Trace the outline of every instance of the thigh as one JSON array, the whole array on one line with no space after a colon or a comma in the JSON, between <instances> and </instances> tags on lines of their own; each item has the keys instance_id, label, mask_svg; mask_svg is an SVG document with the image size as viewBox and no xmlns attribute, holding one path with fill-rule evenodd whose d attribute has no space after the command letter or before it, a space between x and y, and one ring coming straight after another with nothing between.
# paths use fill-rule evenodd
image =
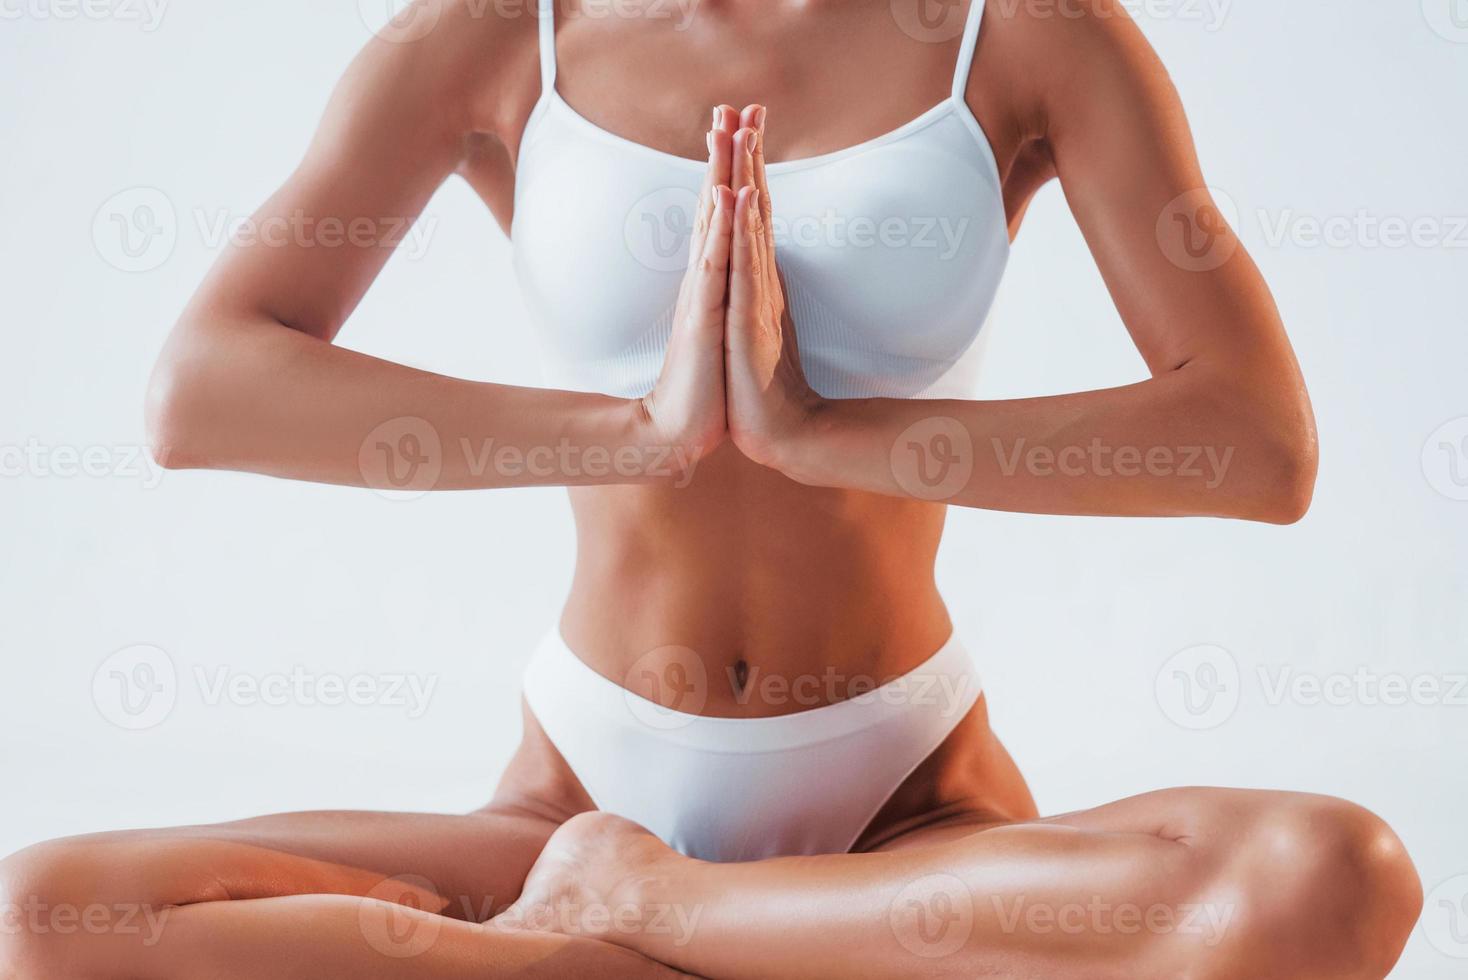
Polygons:
<instances>
[{"instance_id":1,"label":"thigh","mask_svg":"<svg viewBox=\"0 0 1468 980\"><path fill-rule=\"evenodd\" d=\"M366 895L417 906L457 918L480 920L514 899L541 847L558 824L547 817L510 810L487 809L470 815L336 811L278 814L218 824L96 834L45 842L6 859L3 873L12 900L97 905L181 906L212 901L256 899L305 894Z\"/></svg>"},{"instance_id":2,"label":"thigh","mask_svg":"<svg viewBox=\"0 0 1468 980\"><path fill-rule=\"evenodd\" d=\"M1380 977L1389 972L1421 911L1422 893L1417 873L1400 840L1378 816L1355 804L1332 797L1296 792L1194 787L1155 791L1080 811L1035 820L997 821L987 813L951 814L885 842L881 849L900 853L913 867L963 868L990 898L1001 936L1027 938L1015 930L1015 911L1037 908L1052 916L1062 913L1096 925L1075 935L1115 952L1147 957L1148 969L1131 969L1123 975L1194 976L1207 962L1226 976ZM1033 929L1034 954L1042 960L1065 950L1051 917L1046 929ZM1136 933L1121 927L1123 910L1149 916L1145 942L1113 944ZM1045 976L1070 975L1046 968ZM1099 901L1102 919L1091 916Z\"/></svg>"},{"instance_id":3,"label":"thigh","mask_svg":"<svg viewBox=\"0 0 1468 980\"><path fill-rule=\"evenodd\" d=\"M0 912L4 912L0 938L0 975L22 978L140 976L167 979L342 976L457 980L496 977L672 977L675 972L627 951L585 938L511 936L481 924L518 896L527 872L558 822L500 804L469 815L332 811L282 814L213 825L98 834L39 844L0 862Z\"/></svg>"},{"instance_id":4,"label":"thigh","mask_svg":"<svg viewBox=\"0 0 1468 980\"><path fill-rule=\"evenodd\" d=\"M0 929L0 959L25 964L18 976L102 977L121 967L160 976L163 964L182 963L187 973L199 956L176 956L182 947L212 948L209 936L225 937L236 922L271 921L277 930L314 906L289 906L277 916L272 903L306 896L337 902L341 921L351 921L352 909L400 907L439 920L483 921L514 900L543 845L558 824L552 817L500 804L469 815L336 811L281 814L210 825L102 833L51 841L28 848L0 862L0 907L7 925L19 923L19 929ZM322 956L361 955L362 949L321 949ZM308 962L307 952L286 952L290 962ZM264 953L235 965L242 970ZM478 948L466 938L464 949Z\"/></svg>"},{"instance_id":5,"label":"thigh","mask_svg":"<svg viewBox=\"0 0 1468 980\"><path fill-rule=\"evenodd\" d=\"M216 824L101 833L48 842L25 850L0 863L0 883L11 894L90 902L180 906L212 901L259 899L311 894L366 896L412 905L455 918L482 922L514 900L547 839L565 819L593 805L527 712L525 736L490 805L466 815L401 812L321 811L278 814Z\"/></svg>"},{"instance_id":6,"label":"thigh","mask_svg":"<svg viewBox=\"0 0 1468 980\"><path fill-rule=\"evenodd\" d=\"M1275 791L1198 787L1159 789L1087 809L1050 816L1015 820L998 816L991 810L961 806L931 814L917 826L884 842L877 850L890 850L941 843L999 829L1060 828L1091 834L1134 836L1187 844L1198 850L1225 844L1230 837L1236 838L1247 827L1257 827L1260 821L1291 809L1292 804L1303 809L1319 798L1304 794Z\"/></svg>"}]
</instances>

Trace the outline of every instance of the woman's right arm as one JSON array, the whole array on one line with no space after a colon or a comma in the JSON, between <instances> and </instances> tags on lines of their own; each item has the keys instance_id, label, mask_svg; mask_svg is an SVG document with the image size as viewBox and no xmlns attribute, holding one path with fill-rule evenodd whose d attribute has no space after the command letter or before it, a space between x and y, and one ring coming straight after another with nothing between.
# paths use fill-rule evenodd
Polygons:
<instances>
[{"instance_id":1,"label":"woman's right arm","mask_svg":"<svg viewBox=\"0 0 1468 980\"><path fill-rule=\"evenodd\" d=\"M643 482L678 476L678 452L691 467L695 444L678 418L650 418L646 400L473 382L421 371L332 345L332 341L389 257L392 246L446 178L471 161L473 151L519 122L538 90L534 15L511 19L472 4L447 4L443 19L427 37L406 44L375 38L346 71L302 164L255 215L256 242L231 244L186 308L165 346L148 389L148 427L155 456L166 467L231 469L336 484L434 489Z\"/></svg>"}]
</instances>

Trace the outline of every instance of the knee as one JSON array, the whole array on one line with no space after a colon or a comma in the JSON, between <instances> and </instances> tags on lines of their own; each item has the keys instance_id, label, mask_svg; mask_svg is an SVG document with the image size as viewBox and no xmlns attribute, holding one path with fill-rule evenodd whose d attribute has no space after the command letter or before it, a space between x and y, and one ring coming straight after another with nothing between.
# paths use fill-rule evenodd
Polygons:
<instances>
[{"instance_id":1,"label":"knee","mask_svg":"<svg viewBox=\"0 0 1468 980\"><path fill-rule=\"evenodd\" d=\"M74 864L72 848L64 840L30 847L0 861L0 979L13 980L69 975L63 929L77 898L84 887L83 870Z\"/></svg>"},{"instance_id":2,"label":"knee","mask_svg":"<svg viewBox=\"0 0 1468 980\"><path fill-rule=\"evenodd\" d=\"M1399 956L1422 909L1422 889L1416 870L1399 838L1383 820L1362 807L1338 799L1316 796L1290 796L1260 813L1240 847L1240 859L1230 882L1240 902L1241 945L1267 962L1295 964L1292 975L1379 979L1387 975Z\"/></svg>"},{"instance_id":3,"label":"knee","mask_svg":"<svg viewBox=\"0 0 1468 980\"><path fill-rule=\"evenodd\" d=\"M158 921L143 903L146 897L134 894L134 868L113 845L97 839L69 838L32 846L0 861L0 980L25 980L64 977L80 980L104 976L119 964L108 964L109 937L124 936Z\"/></svg>"}]
</instances>

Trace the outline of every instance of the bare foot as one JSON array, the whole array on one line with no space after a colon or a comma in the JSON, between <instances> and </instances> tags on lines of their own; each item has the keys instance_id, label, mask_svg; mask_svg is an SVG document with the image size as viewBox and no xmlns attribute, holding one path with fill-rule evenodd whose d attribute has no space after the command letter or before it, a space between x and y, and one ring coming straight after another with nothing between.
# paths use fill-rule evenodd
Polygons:
<instances>
[{"instance_id":1,"label":"bare foot","mask_svg":"<svg viewBox=\"0 0 1468 980\"><path fill-rule=\"evenodd\" d=\"M697 920L696 911L658 897L675 894L679 869L692 863L638 824L611 814L593 810L571 818L550 837L528 876L519 899L491 922L496 927L584 936L632 948L644 947L649 938L678 943L687 941Z\"/></svg>"}]
</instances>

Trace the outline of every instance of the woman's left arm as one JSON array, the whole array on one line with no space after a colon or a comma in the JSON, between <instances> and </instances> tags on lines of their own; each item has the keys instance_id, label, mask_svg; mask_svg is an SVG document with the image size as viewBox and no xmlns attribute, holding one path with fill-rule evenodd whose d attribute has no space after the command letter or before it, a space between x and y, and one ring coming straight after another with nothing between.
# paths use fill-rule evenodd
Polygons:
<instances>
[{"instance_id":1,"label":"woman's left arm","mask_svg":"<svg viewBox=\"0 0 1468 980\"><path fill-rule=\"evenodd\" d=\"M1004 24L1007 45L1034 44L1032 65L1055 66L1030 75L1045 150L1124 322L1149 368L1150 379L1125 387L1048 397L995 401L865 399L840 401L803 398L799 425L783 426L779 438L756 438L755 454L800 482L943 500L966 506L1044 514L1229 517L1290 524L1304 515L1312 495L1318 455L1313 416L1299 369L1268 288L1206 189L1178 95L1149 45L1115 0L1079 4L1089 15Z\"/></svg>"}]
</instances>

